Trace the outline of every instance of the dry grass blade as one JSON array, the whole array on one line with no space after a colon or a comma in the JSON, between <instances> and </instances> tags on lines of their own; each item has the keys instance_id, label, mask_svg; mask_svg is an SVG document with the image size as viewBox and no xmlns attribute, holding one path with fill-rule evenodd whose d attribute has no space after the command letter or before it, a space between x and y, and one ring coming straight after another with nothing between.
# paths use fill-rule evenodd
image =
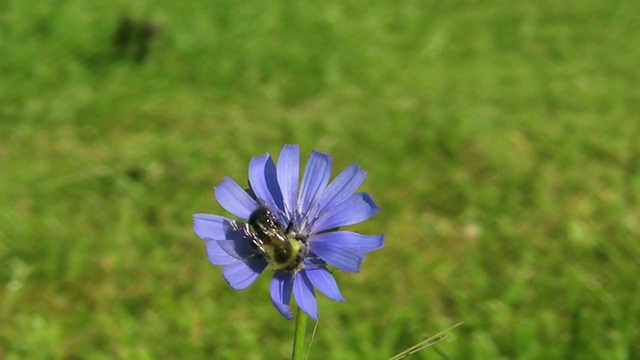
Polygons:
<instances>
[{"instance_id":1,"label":"dry grass blade","mask_svg":"<svg viewBox=\"0 0 640 360\"><path fill-rule=\"evenodd\" d=\"M439 333L432 336L403 351L400 353L390 358L389 360L399 360L407 357L422 350L432 346L440 342L449 337L448 333L454 329L463 324L460 322L455 324Z\"/></svg>"}]
</instances>

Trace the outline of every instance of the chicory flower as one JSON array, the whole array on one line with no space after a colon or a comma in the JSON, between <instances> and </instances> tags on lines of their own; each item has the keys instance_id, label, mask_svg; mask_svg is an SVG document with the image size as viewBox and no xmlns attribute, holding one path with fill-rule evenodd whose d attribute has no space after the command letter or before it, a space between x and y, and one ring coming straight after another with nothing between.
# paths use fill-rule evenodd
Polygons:
<instances>
[{"instance_id":1,"label":"chicory flower","mask_svg":"<svg viewBox=\"0 0 640 360\"><path fill-rule=\"evenodd\" d=\"M249 189L245 190L233 180L227 177L214 190L214 195L223 208L243 221L210 214L194 214L194 232L204 240L210 262L223 268L223 276L233 289L243 289L251 285L266 268L270 267L274 272L270 285L270 294L273 305L286 319L292 319L290 308L291 292L299 307L317 321L318 315L315 288L334 301L345 301L332 274L327 265L349 272L359 272L365 254L383 247L383 235L364 235L349 231L337 230L342 227L359 223L374 216L379 210L369 193L356 192L367 174L356 164L352 164L330 182L331 168L331 155L315 151L309 156L299 190L300 151L298 145L285 145L281 151L276 165L269 154L253 157L249 165Z\"/></svg>"}]
</instances>

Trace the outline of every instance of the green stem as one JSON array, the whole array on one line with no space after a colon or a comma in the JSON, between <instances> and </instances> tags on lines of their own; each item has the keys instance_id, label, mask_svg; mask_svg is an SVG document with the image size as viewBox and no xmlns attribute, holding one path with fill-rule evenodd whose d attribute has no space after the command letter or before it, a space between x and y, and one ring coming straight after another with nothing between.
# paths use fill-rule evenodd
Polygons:
<instances>
[{"instance_id":1,"label":"green stem","mask_svg":"<svg viewBox=\"0 0 640 360\"><path fill-rule=\"evenodd\" d=\"M304 344L305 336L307 325L307 316L298 306L296 317L296 321L294 337L292 356L292 360L303 360L304 356Z\"/></svg>"}]
</instances>

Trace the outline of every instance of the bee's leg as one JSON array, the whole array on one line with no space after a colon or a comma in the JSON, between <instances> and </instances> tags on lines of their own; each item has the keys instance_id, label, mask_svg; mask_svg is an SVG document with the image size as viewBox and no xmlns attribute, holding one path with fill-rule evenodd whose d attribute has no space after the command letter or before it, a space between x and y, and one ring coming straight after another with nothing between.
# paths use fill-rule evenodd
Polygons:
<instances>
[{"instance_id":1,"label":"bee's leg","mask_svg":"<svg viewBox=\"0 0 640 360\"><path fill-rule=\"evenodd\" d=\"M295 226L293 221L291 220L287 226L286 231L285 229L285 234L292 237L295 235L296 231Z\"/></svg>"}]
</instances>

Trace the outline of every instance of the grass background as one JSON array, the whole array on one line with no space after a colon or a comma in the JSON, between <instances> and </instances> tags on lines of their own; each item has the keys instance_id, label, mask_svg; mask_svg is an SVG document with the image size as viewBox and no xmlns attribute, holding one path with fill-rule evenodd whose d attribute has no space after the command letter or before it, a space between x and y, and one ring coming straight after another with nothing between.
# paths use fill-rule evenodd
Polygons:
<instances>
[{"instance_id":1,"label":"grass background","mask_svg":"<svg viewBox=\"0 0 640 360\"><path fill-rule=\"evenodd\" d=\"M334 154L334 173L356 161L369 172L363 190L370 192L383 210L374 219L351 228L364 233L386 233L386 249L369 255L361 274L339 273L338 280L348 304L319 300L321 321L312 352L312 359L383 359L461 320L455 339L438 345L452 359L640 359L640 289L638 284L640 217L640 86L640 9L635 1L471 1L341 2L129 1L0 1L0 359L279 359L288 358L294 324L283 319L269 304L266 275L246 291L232 291L207 259L201 242L190 230L193 212L224 213L210 191L226 175L244 183L249 157L266 152L276 154L284 143L300 143L304 156L314 149ZM137 21L152 20L159 30L146 60L115 52L112 37L124 13ZM441 359L435 351L428 349L412 358Z\"/></svg>"}]
</instances>

